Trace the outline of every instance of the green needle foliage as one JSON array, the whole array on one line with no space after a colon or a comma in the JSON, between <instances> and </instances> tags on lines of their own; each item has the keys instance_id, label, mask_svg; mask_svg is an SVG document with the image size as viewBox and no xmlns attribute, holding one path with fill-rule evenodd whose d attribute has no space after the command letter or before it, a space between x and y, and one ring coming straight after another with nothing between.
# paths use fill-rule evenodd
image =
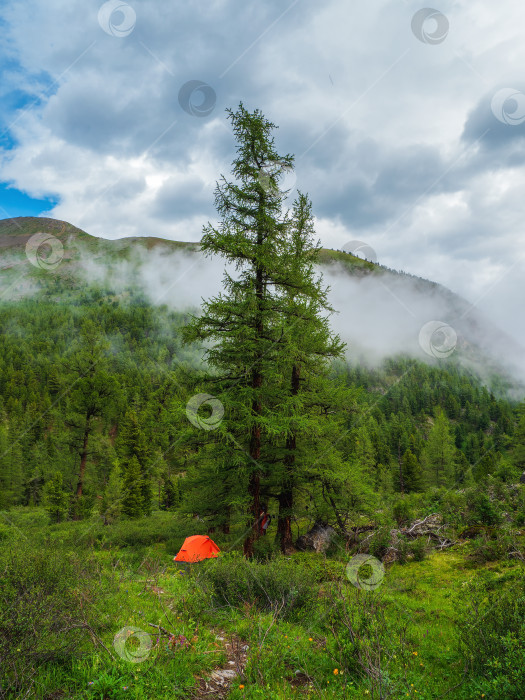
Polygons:
<instances>
[{"instance_id":1,"label":"green needle foliage","mask_svg":"<svg viewBox=\"0 0 525 700\"><path fill-rule=\"evenodd\" d=\"M340 455L334 448L334 433L340 434L341 424L334 407L345 402L349 408L354 398L348 390L345 395L329 378L329 361L341 357L345 346L329 329L327 293L314 269L319 247L315 241L310 201L300 194L290 215L283 207L284 193L279 190L279 178L293 163L293 158L277 154L271 133L275 126L259 112L248 113L241 104L237 112L228 112L238 144L238 156L232 167L235 183L222 178L216 189L216 207L222 218L219 227L206 226L201 244L205 253L219 255L236 267L236 276L225 272L223 293L203 304L203 313L185 329L186 341L212 341L205 355L214 375L209 377L216 387L214 395L226 408L227 420L216 433L216 449L204 446L201 451L207 460L218 465L215 478L209 469L206 477L219 487L219 501L224 505L236 500L247 508L245 555L252 556L254 541L258 538L260 513L267 510L270 497L276 498L279 506L278 532L283 552L291 547L291 519L294 513L294 490L307 476L328 489L333 488L329 474L340 470Z\"/></svg>"}]
</instances>

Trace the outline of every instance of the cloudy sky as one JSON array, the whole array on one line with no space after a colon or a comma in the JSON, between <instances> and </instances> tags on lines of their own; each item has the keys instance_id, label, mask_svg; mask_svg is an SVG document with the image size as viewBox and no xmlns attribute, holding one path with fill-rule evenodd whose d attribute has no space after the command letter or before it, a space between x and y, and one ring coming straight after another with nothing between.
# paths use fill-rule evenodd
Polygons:
<instances>
[{"instance_id":1,"label":"cloudy sky","mask_svg":"<svg viewBox=\"0 0 525 700\"><path fill-rule=\"evenodd\" d=\"M203 223L214 218L213 187L220 172L228 173L235 146L224 110L243 101L249 109L259 108L278 126L277 149L296 154L296 187L311 194L321 243L338 249L355 240L367 242L381 263L438 281L464 296L524 343L522 302L525 296L524 254L525 200L525 41L525 7L514 0L441 1L431 8L411 0L352 2L345 0L139 0L102 2L93 0L0 0L1 90L0 113L0 218L40 214L66 220L93 234L113 238L131 235L152 235L183 240L199 240Z\"/></svg>"}]
</instances>

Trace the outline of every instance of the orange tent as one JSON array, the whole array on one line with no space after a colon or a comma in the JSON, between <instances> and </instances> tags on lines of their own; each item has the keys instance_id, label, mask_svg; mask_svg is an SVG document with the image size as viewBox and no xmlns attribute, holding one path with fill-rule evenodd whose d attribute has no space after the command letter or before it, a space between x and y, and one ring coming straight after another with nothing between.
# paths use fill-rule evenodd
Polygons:
<instances>
[{"instance_id":1,"label":"orange tent","mask_svg":"<svg viewBox=\"0 0 525 700\"><path fill-rule=\"evenodd\" d=\"M210 537L201 535L197 535L186 538L180 550L173 561L196 562L208 558L216 558L217 554L220 550Z\"/></svg>"}]
</instances>

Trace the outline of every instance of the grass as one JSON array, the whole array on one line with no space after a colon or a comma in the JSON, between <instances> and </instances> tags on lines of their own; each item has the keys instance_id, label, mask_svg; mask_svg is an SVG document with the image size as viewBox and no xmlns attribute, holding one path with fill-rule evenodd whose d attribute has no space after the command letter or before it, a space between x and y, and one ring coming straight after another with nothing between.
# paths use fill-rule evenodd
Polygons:
<instances>
[{"instance_id":1,"label":"grass","mask_svg":"<svg viewBox=\"0 0 525 700\"><path fill-rule=\"evenodd\" d=\"M244 667L230 686L228 698L373 698L386 697L438 698L455 686L449 697L462 698L482 697L465 674L465 664L458 645L457 621L466 587L473 578L490 580L495 585L510 585L520 570L520 564L509 560L474 565L469 557L470 545L431 554L423 561L389 566L381 586L374 591L357 590L346 580L344 569L348 556L340 553L329 559L310 553L248 565L231 554L218 563L212 561L181 567L172 558L186 535L197 532L194 521L185 521L165 513L155 513L150 520L118 523L105 528L95 520L50 526L40 509L17 509L3 516L0 550L29 544L36 550L51 547L56 551L92 557L98 568L85 598L91 632L74 652L37 663L31 683L31 698L202 698L201 683L215 669ZM288 614L280 602L299 591L297 606ZM370 669L381 667L382 680L379 684ZM102 577L106 582L103 595L95 595ZM218 537L218 545L226 550L229 540ZM135 664L131 659L143 650L143 660ZM119 632L126 643L123 647L114 641ZM231 577L225 577L231 560ZM228 587L229 595L217 595ZM300 590L301 582L311 590ZM174 636L171 640L159 627ZM251 588L245 583L256 578Z\"/></svg>"}]
</instances>

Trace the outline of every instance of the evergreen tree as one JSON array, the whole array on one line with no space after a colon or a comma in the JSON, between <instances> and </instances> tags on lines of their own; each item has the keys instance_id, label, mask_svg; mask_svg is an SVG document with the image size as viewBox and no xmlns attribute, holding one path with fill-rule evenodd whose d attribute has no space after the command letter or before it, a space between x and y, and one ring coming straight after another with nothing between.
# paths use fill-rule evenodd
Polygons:
<instances>
[{"instance_id":1,"label":"evergreen tree","mask_svg":"<svg viewBox=\"0 0 525 700\"><path fill-rule=\"evenodd\" d=\"M403 482L407 492L420 491L423 486L423 474L422 469L415 455L408 449L403 456L401 465L401 469L403 476Z\"/></svg>"},{"instance_id":2,"label":"evergreen tree","mask_svg":"<svg viewBox=\"0 0 525 700\"><path fill-rule=\"evenodd\" d=\"M511 456L513 464L521 471L525 471L525 412L520 418L513 437L513 446L511 450Z\"/></svg>"},{"instance_id":3,"label":"evergreen tree","mask_svg":"<svg viewBox=\"0 0 525 700\"><path fill-rule=\"evenodd\" d=\"M180 492L178 484L178 480L175 476L175 479L164 473L162 477L162 484L160 502L160 508L167 511L172 510L178 506L180 502Z\"/></svg>"},{"instance_id":4,"label":"evergreen tree","mask_svg":"<svg viewBox=\"0 0 525 700\"><path fill-rule=\"evenodd\" d=\"M118 520L123 510L123 489L122 474L118 460L115 460L113 467L110 472L108 480L100 504L100 513L106 526Z\"/></svg>"},{"instance_id":5,"label":"evergreen tree","mask_svg":"<svg viewBox=\"0 0 525 700\"><path fill-rule=\"evenodd\" d=\"M0 509L7 509L11 506L22 500L22 479L20 451L12 448L16 446L10 445L9 434L9 429L7 417L0 414Z\"/></svg>"},{"instance_id":6,"label":"evergreen tree","mask_svg":"<svg viewBox=\"0 0 525 700\"><path fill-rule=\"evenodd\" d=\"M85 320L81 326L79 345L66 363L69 373L68 379L70 386L70 413L67 420L69 425L76 433L72 446L78 452L79 462L78 478L75 493L76 499L80 501L83 495L86 466L90 452L89 445L94 426L95 419L101 416L107 408L114 389L114 381L107 372L107 364L104 354L107 349L107 344L101 340L99 330L93 321ZM73 504L74 518L79 517L83 507L79 504Z\"/></svg>"},{"instance_id":7,"label":"evergreen tree","mask_svg":"<svg viewBox=\"0 0 525 700\"><path fill-rule=\"evenodd\" d=\"M334 412L351 409L355 402L355 394L341 386L336 387L333 378L329 376L331 361L342 356L345 345L330 331L327 314L333 312L327 301L328 289L324 288L322 278L315 269L320 245L315 241L311 203L306 195L299 193L294 205L282 258L283 262L282 271L274 280L283 297L284 303L281 315L282 333L279 342L284 381L281 392L290 398L290 417L285 436L285 447L281 462L277 448L274 480L279 508L277 534L283 554L292 549L291 519L294 512L294 492L297 485L304 483L306 472L318 481L327 481L328 475L324 459L323 443L334 428ZM318 467L312 470L312 464Z\"/></svg>"},{"instance_id":8,"label":"evergreen tree","mask_svg":"<svg viewBox=\"0 0 525 700\"><path fill-rule=\"evenodd\" d=\"M145 433L139 421L138 415L134 409L129 409L126 414L116 445L117 451L122 460L129 463L132 458L135 458L139 466L139 479L141 491L141 500L143 513L150 516L153 505L152 500L153 496L151 448L149 444Z\"/></svg>"},{"instance_id":9,"label":"evergreen tree","mask_svg":"<svg viewBox=\"0 0 525 700\"><path fill-rule=\"evenodd\" d=\"M52 523L57 523L65 519L68 512L69 500L69 494L63 489L63 478L61 472L55 472L45 485L44 490L44 502L46 510L48 513Z\"/></svg>"},{"instance_id":10,"label":"evergreen tree","mask_svg":"<svg viewBox=\"0 0 525 700\"><path fill-rule=\"evenodd\" d=\"M446 487L451 485L454 468L455 448L453 439L450 433L449 423L442 410L437 409L434 421L429 433L427 443L423 451L423 462L426 468L426 475L430 484L437 487L445 486Z\"/></svg>"},{"instance_id":11,"label":"evergreen tree","mask_svg":"<svg viewBox=\"0 0 525 700\"><path fill-rule=\"evenodd\" d=\"M279 403L278 395L280 335L279 310L282 306L274 285L276 277L283 274L281 254L287 229L287 222L281 206L283 197L277 186L284 167L292 167L292 156L278 156L271 133L275 127L258 110L250 114L241 104L236 112L228 111L238 145L238 154L232 169L236 182L229 182L223 177L216 188L216 208L222 219L218 228L206 226L200 248L207 254L218 254L237 267L237 278L225 273L224 280L225 293L203 303L203 315L186 328L186 341L211 340L216 344L206 352L209 367L218 374L214 383L216 399L228 407L228 430L224 423L214 432L213 439L218 442L226 440L245 453L244 465L238 473L238 480L246 481L247 535L244 544L245 556L252 556L254 542L260 534L258 524L261 507L261 477L272 470L266 451L271 435L284 432L283 417L285 407L275 410ZM280 164L281 168L264 170L271 164Z\"/></svg>"},{"instance_id":12,"label":"evergreen tree","mask_svg":"<svg viewBox=\"0 0 525 700\"><path fill-rule=\"evenodd\" d=\"M123 463L122 470L122 486L123 490L122 503L122 513L131 518L138 518L144 513L144 506L143 495L144 491L140 463L134 454L128 461Z\"/></svg>"}]
</instances>

